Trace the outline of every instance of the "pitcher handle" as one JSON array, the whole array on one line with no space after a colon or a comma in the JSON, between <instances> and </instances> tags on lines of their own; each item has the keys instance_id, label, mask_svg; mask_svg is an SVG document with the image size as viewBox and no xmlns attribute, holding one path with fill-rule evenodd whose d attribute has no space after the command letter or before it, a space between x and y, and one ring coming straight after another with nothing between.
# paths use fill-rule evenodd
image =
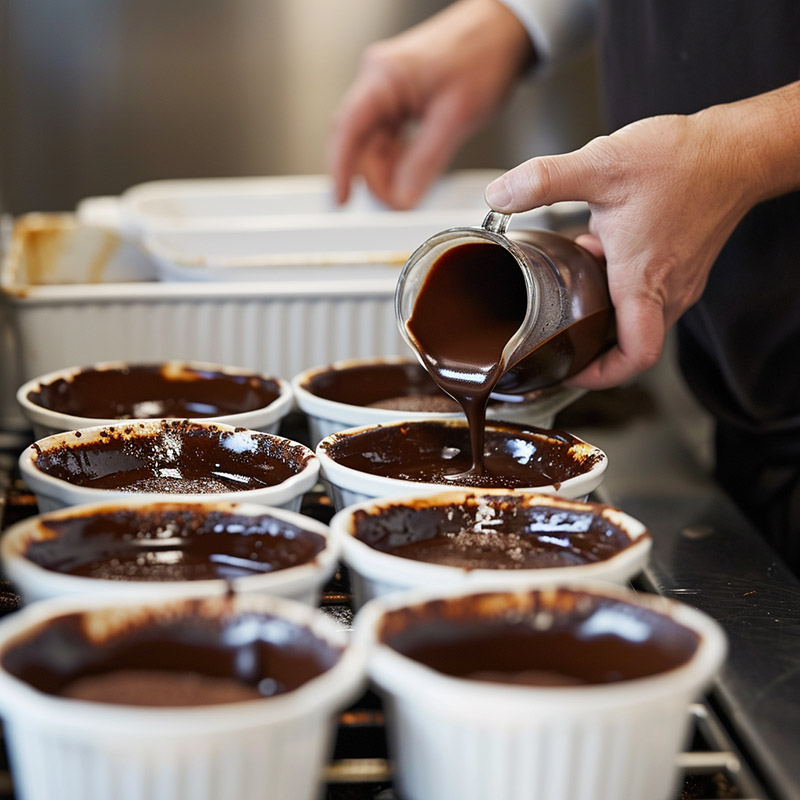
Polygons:
<instances>
[{"instance_id":1,"label":"pitcher handle","mask_svg":"<svg viewBox=\"0 0 800 800\"><path fill-rule=\"evenodd\" d=\"M502 235L506 233L507 228L511 218L511 214L506 214L492 210L486 216L481 227L490 232Z\"/></svg>"}]
</instances>

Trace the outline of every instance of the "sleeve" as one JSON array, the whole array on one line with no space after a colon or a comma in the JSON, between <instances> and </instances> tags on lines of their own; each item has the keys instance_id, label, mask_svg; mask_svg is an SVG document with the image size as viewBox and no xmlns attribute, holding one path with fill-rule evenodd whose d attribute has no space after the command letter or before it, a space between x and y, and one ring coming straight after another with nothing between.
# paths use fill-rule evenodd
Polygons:
<instances>
[{"instance_id":1,"label":"sleeve","mask_svg":"<svg viewBox=\"0 0 800 800\"><path fill-rule=\"evenodd\" d=\"M539 69L551 67L567 58L589 42L593 36L595 20L595 0L499 0L515 15L527 30L539 57Z\"/></svg>"}]
</instances>

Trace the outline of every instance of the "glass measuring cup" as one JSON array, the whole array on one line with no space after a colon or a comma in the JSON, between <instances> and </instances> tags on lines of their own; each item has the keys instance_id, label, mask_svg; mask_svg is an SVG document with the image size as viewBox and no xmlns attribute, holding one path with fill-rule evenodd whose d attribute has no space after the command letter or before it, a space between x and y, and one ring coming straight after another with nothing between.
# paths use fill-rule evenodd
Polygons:
<instances>
[{"instance_id":1,"label":"glass measuring cup","mask_svg":"<svg viewBox=\"0 0 800 800\"><path fill-rule=\"evenodd\" d=\"M475 393L479 385L496 396L518 394L555 385L581 370L608 345L613 325L613 309L609 295L604 263L568 238L546 230L507 230L511 216L489 211L481 226L450 228L429 238L411 255L400 274L395 295L395 312L402 335L443 389L452 394L453 387ZM436 313L427 312L434 328L441 322L441 330L425 331L414 320L422 308L421 302L436 300ZM435 297L431 295L445 262L453 280L441 282ZM437 347L447 350L443 359Z\"/></svg>"}]
</instances>

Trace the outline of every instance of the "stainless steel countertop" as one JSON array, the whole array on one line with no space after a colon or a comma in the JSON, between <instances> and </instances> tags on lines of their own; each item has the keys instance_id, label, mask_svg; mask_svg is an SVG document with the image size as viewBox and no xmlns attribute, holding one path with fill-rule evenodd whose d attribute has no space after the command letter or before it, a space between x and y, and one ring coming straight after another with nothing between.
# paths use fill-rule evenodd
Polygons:
<instances>
[{"instance_id":1,"label":"stainless steel countertop","mask_svg":"<svg viewBox=\"0 0 800 800\"><path fill-rule=\"evenodd\" d=\"M714 482L668 414L652 411L632 414L623 423L569 424L570 431L607 451L610 467L595 498L616 505L648 525L655 541L651 561L643 577L642 588L680 599L707 612L722 624L730 641L729 658L705 701L725 728L724 739L732 739L730 759L743 758L742 770L731 769L739 775L737 797L761 800L800 800L800 584ZM0 454L0 479L6 479L15 459L8 450ZM687 766L703 770L708 753L686 754ZM720 757L729 758L728 753L711 754L709 769L717 769ZM0 498L4 497L7 486L0 486Z\"/></svg>"},{"instance_id":2,"label":"stainless steel countertop","mask_svg":"<svg viewBox=\"0 0 800 800\"><path fill-rule=\"evenodd\" d=\"M800 799L800 583L703 468L680 430L664 414L652 414L615 429L601 427L569 430L604 449L609 457L608 473L596 497L619 507L648 525L654 540L653 556L644 576L646 587L696 606L720 622L729 637L730 652L725 665L709 696L770 796L778 800Z\"/></svg>"}]
</instances>

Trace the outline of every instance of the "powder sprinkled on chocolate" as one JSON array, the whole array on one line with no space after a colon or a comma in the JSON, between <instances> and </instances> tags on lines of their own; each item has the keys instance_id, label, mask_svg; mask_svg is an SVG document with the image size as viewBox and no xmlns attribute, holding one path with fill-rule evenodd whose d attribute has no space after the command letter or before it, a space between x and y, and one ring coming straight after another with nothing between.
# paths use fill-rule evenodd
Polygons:
<instances>
[{"instance_id":1,"label":"powder sprinkled on chocolate","mask_svg":"<svg viewBox=\"0 0 800 800\"><path fill-rule=\"evenodd\" d=\"M603 513L606 507L599 504L567 503L555 506L534 503L523 496L472 496L457 505L400 504L384 506L376 514L358 510L354 516L354 533L357 538L377 550L408 559L468 569L495 569L506 570L563 567L598 562L609 558L632 544L629 535Z\"/></svg>"},{"instance_id":2,"label":"powder sprinkled on chocolate","mask_svg":"<svg viewBox=\"0 0 800 800\"><path fill-rule=\"evenodd\" d=\"M340 465L371 474L411 481L486 488L525 488L560 484L573 477L586 473L601 456L595 448L589 449L575 437L560 431L546 431L535 427L496 422L486 426L483 472L469 472L472 461L469 427L463 423L450 424L431 420L373 427L359 433L333 436L327 454Z\"/></svg>"},{"instance_id":3,"label":"powder sprinkled on chocolate","mask_svg":"<svg viewBox=\"0 0 800 800\"><path fill-rule=\"evenodd\" d=\"M241 429L229 430L219 426L198 424L185 420L163 420L156 427L142 423L104 429L96 441L63 444L47 449L37 446L36 467L47 475L81 486L130 492L144 492L204 494L243 491L276 485L301 471L313 454L286 439Z\"/></svg>"},{"instance_id":4,"label":"powder sprinkled on chocolate","mask_svg":"<svg viewBox=\"0 0 800 800\"><path fill-rule=\"evenodd\" d=\"M443 395L439 396L427 395L409 395L392 397L369 403L366 407L403 411L431 413L455 413L461 410L455 401Z\"/></svg>"},{"instance_id":5,"label":"powder sprinkled on chocolate","mask_svg":"<svg viewBox=\"0 0 800 800\"><path fill-rule=\"evenodd\" d=\"M40 533L28 542L24 557L43 568L62 573L105 580L128 581L185 581L220 579L231 580L251 575L273 572L312 562L325 547L325 537L268 513L249 515L182 504L155 504L151 507L114 508L87 513L76 507L71 513L40 521Z\"/></svg>"},{"instance_id":6,"label":"powder sprinkled on chocolate","mask_svg":"<svg viewBox=\"0 0 800 800\"><path fill-rule=\"evenodd\" d=\"M235 680L207 676L191 672L174 672L151 670L129 670L112 671L108 673L80 678L67 685L59 694L64 697L95 702L137 706L162 707L183 707L213 705L257 699L263 697L258 689Z\"/></svg>"}]
</instances>

